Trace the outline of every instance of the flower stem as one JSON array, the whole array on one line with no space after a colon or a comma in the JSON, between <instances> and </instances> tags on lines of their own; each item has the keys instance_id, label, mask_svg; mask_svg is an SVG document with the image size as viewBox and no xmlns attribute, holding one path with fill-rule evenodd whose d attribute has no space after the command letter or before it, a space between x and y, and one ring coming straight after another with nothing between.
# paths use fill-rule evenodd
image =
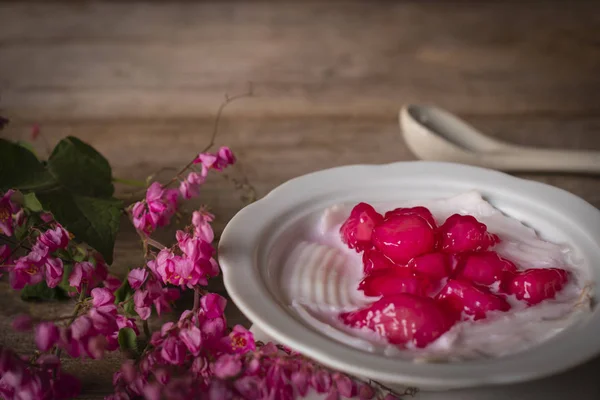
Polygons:
<instances>
[{"instance_id":1,"label":"flower stem","mask_svg":"<svg viewBox=\"0 0 600 400\"><path fill-rule=\"evenodd\" d=\"M87 291L87 285L85 284L83 285L82 285L80 294L75 307L67 323L67 327L70 326L77 317L82 306L83 300L85 299L85 295ZM56 347L56 357L60 359L62 349L58 347ZM54 375L56 375L56 371L54 371ZM53 377L56 379L56 376Z\"/></svg>"},{"instance_id":2,"label":"flower stem","mask_svg":"<svg viewBox=\"0 0 600 400\"><path fill-rule=\"evenodd\" d=\"M113 177L112 181L116 183L120 183L126 185L135 187L139 187L146 188L147 186L146 182L138 180Z\"/></svg>"},{"instance_id":3,"label":"flower stem","mask_svg":"<svg viewBox=\"0 0 600 400\"><path fill-rule=\"evenodd\" d=\"M145 240L147 244L159 250L165 249L166 247L166 246L149 237L145 237Z\"/></svg>"},{"instance_id":4,"label":"flower stem","mask_svg":"<svg viewBox=\"0 0 600 400\"><path fill-rule=\"evenodd\" d=\"M247 97L251 97L253 94L253 88L251 83L250 83L247 91L243 93L229 97L227 94L225 97L225 101L222 102L217 112L215 120L212 134L209 142L207 145L200 153L203 153L211 149L215 142L216 137L218 132L219 124L223 112L226 106L231 103L241 98ZM165 188L176 182L181 175L188 169L193 165L195 158L194 158L186 165L169 181L162 186Z\"/></svg>"}]
</instances>

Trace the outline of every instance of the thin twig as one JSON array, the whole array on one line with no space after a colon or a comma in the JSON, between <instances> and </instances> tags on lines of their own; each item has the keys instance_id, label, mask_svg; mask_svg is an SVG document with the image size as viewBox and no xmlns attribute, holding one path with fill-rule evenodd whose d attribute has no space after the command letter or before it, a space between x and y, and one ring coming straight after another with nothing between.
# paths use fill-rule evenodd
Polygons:
<instances>
[{"instance_id":1,"label":"thin twig","mask_svg":"<svg viewBox=\"0 0 600 400\"><path fill-rule=\"evenodd\" d=\"M236 100L246 97L251 97L253 94L253 88L251 83L249 83L249 89L244 93L229 97L228 95L225 96L225 100L220 106L217 113L215 120L212 134L209 142L207 145L200 153L206 152L212 148L215 143L216 138L222 114L226 106ZM193 165L195 158L194 158L177 173L170 181L163 185L165 188L176 182L181 175L189 168Z\"/></svg>"},{"instance_id":2,"label":"thin twig","mask_svg":"<svg viewBox=\"0 0 600 400\"><path fill-rule=\"evenodd\" d=\"M17 242L7 237L4 237L0 238L3 241L5 241L11 244L15 245L15 247L11 252L5 259L6 260L10 259L11 256L15 254L18 249L23 248L27 250L31 251L30 247L24 245L25 241L29 238L29 235L19 242Z\"/></svg>"},{"instance_id":3,"label":"thin twig","mask_svg":"<svg viewBox=\"0 0 600 400\"><path fill-rule=\"evenodd\" d=\"M83 285L82 285L80 294L77 302L72 314L71 315L67 323L67 327L70 326L77 317L81 308L82 308L83 302L84 301L87 289L87 285L85 284ZM56 347L56 352L55 350L56 357L60 359L62 349L58 347ZM56 374L56 371L53 373Z\"/></svg>"},{"instance_id":4,"label":"thin twig","mask_svg":"<svg viewBox=\"0 0 600 400\"><path fill-rule=\"evenodd\" d=\"M159 250L165 249L166 247L166 246L149 237L145 237L144 239L148 245L149 245Z\"/></svg>"}]
</instances>

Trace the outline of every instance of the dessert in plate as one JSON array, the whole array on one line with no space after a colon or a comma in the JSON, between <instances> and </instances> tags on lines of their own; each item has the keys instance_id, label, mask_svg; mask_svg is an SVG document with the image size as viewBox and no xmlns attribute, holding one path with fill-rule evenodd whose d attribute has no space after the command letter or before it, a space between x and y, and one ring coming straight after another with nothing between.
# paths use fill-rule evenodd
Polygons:
<instances>
[{"instance_id":1,"label":"dessert in plate","mask_svg":"<svg viewBox=\"0 0 600 400\"><path fill-rule=\"evenodd\" d=\"M227 225L219 243L219 258L227 291L240 310L267 336L331 368L394 386L416 386L425 391L520 382L551 375L578 365L600 353L600 311L593 301L600 288L600 214L596 207L559 188L486 169L456 164L418 161L376 165L354 165L320 171L290 180L239 212Z\"/></svg>"},{"instance_id":2,"label":"dessert in plate","mask_svg":"<svg viewBox=\"0 0 600 400\"><path fill-rule=\"evenodd\" d=\"M534 346L557 334L591 312L591 276L585 260L576 258L569 246L545 241L532 229L496 209L476 191L470 191L446 198L378 203L343 204L331 206L308 217L296 233L297 240L289 244L289 251L283 253L281 284L289 304L306 323L323 334L364 351L421 362L448 362L508 355Z\"/></svg>"}]
</instances>

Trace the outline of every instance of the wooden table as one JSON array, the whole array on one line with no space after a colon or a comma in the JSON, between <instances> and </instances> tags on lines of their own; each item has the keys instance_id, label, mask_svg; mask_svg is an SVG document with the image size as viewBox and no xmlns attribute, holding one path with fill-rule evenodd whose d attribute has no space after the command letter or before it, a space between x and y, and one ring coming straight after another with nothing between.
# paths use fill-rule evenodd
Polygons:
<instances>
[{"instance_id":1,"label":"wooden table","mask_svg":"<svg viewBox=\"0 0 600 400\"><path fill-rule=\"evenodd\" d=\"M560 148L600 150L600 7L592 2L380 2L168 2L105 3L65 1L61 2L0 2L0 107L13 121L6 133L11 138L27 138L32 123L40 123L45 140L51 145L65 135L75 135L97 147L110 161L117 177L141 179L160 169L182 166L208 141L216 111L224 96L243 92L252 81L255 95L230 105L222 121L218 142L233 147L241 164L231 178L246 176L260 196L286 180L308 172L345 164L389 162L414 159L399 135L396 112L406 102L431 102L457 113L490 135L520 144ZM2 281L4 307L0 308L0 343L24 352L32 348L31 337L13 334L8 327L11 315L26 311L41 315L66 313L71 304L23 304ZM66 368L84 378L84 398L97 399L111 391L110 376L120 361L118 353L100 362L66 361ZM217 177L209 182L200 201L185 204L188 211L206 202L218 215L219 230L243 204L230 181ZM600 179L590 176L520 175L561 187L600 207ZM123 221L113 268L119 275L142 262L139 241L127 221ZM573 374L589 374L587 393L600 394L588 367ZM546 390L545 398L562 398L574 388ZM247 322L231 304L228 313L232 322ZM158 236L165 241L172 240L172 230ZM212 289L223 292L222 284L215 282ZM42 139L36 144L42 152L45 146ZM118 187L120 195L131 189Z\"/></svg>"}]
</instances>

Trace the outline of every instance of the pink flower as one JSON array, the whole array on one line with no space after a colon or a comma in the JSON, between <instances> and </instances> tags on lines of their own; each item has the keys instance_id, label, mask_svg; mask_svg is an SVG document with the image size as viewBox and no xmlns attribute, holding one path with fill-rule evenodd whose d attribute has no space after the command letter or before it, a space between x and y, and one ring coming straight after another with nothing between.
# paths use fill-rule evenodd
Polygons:
<instances>
[{"instance_id":1,"label":"pink flower","mask_svg":"<svg viewBox=\"0 0 600 400\"><path fill-rule=\"evenodd\" d=\"M59 340L59 330L53 323L49 322L43 322L36 326L35 331L35 341L37 346L39 350L43 351L47 351L51 349Z\"/></svg>"},{"instance_id":2,"label":"pink flower","mask_svg":"<svg viewBox=\"0 0 600 400\"><path fill-rule=\"evenodd\" d=\"M157 225L155 221L147 210L146 204L143 202L138 202L133 205L132 211L132 221L135 228L140 231L148 235L152 233L156 229Z\"/></svg>"},{"instance_id":3,"label":"pink flower","mask_svg":"<svg viewBox=\"0 0 600 400\"><path fill-rule=\"evenodd\" d=\"M43 212L40 214L40 218L41 218L43 222L48 223L53 221L54 219L51 213Z\"/></svg>"},{"instance_id":4,"label":"pink flower","mask_svg":"<svg viewBox=\"0 0 600 400\"><path fill-rule=\"evenodd\" d=\"M208 170L213 169L220 171L226 167L233 164L236 160L230 148L223 146L218 150L217 154L207 153L200 153L194 161L194 164L202 164L202 175L205 176L208 174Z\"/></svg>"},{"instance_id":5,"label":"pink flower","mask_svg":"<svg viewBox=\"0 0 600 400\"><path fill-rule=\"evenodd\" d=\"M220 318L208 319L203 321L200 328L202 332L203 336L203 340L206 340L208 342L216 342L221 340L225 334L226 330L226 325L225 321L222 317L218 317ZM229 339L229 337L226 338Z\"/></svg>"},{"instance_id":6,"label":"pink flower","mask_svg":"<svg viewBox=\"0 0 600 400\"><path fill-rule=\"evenodd\" d=\"M205 295L200 299L201 308L205 313L206 318L216 318L222 316L226 306L227 300L221 296L213 293L209 293Z\"/></svg>"},{"instance_id":7,"label":"pink flower","mask_svg":"<svg viewBox=\"0 0 600 400\"><path fill-rule=\"evenodd\" d=\"M185 358L186 347L178 338L174 336L169 336L163 343L161 351L161 355L164 360L171 364L178 365L182 364Z\"/></svg>"},{"instance_id":8,"label":"pink flower","mask_svg":"<svg viewBox=\"0 0 600 400\"><path fill-rule=\"evenodd\" d=\"M92 322L95 331L104 335L111 335L118 330L118 326L114 315L108 313L97 309L93 308L88 313L89 317Z\"/></svg>"},{"instance_id":9,"label":"pink flower","mask_svg":"<svg viewBox=\"0 0 600 400\"><path fill-rule=\"evenodd\" d=\"M349 398L353 397L355 394L355 387L352 380L346 375L339 373L334 373L333 378L336 387L338 392L343 396Z\"/></svg>"},{"instance_id":10,"label":"pink flower","mask_svg":"<svg viewBox=\"0 0 600 400\"><path fill-rule=\"evenodd\" d=\"M114 292L120 287L122 282L116 277L112 275L107 275L107 277L104 281L103 284L105 288L112 292Z\"/></svg>"},{"instance_id":11,"label":"pink flower","mask_svg":"<svg viewBox=\"0 0 600 400\"><path fill-rule=\"evenodd\" d=\"M202 341L200 329L197 327L192 325L192 326L180 330L179 335L180 339L186 346L191 353L196 356L200 353Z\"/></svg>"},{"instance_id":12,"label":"pink flower","mask_svg":"<svg viewBox=\"0 0 600 400\"><path fill-rule=\"evenodd\" d=\"M233 329L229 336L232 349L234 353L244 353L256 350L255 340L252 333L242 326L237 324Z\"/></svg>"},{"instance_id":13,"label":"pink flower","mask_svg":"<svg viewBox=\"0 0 600 400\"><path fill-rule=\"evenodd\" d=\"M38 240L43 244L48 247L50 253L58 249L65 249L67 246L69 241L69 237L68 233L61 225L57 225L54 229L49 229L39 236Z\"/></svg>"},{"instance_id":14,"label":"pink flower","mask_svg":"<svg viewBox=\"0 0 600 400\"><path fill-rule=\"evenodd\" d=\"M17 211L17 206L11 201L11 197L15 190L8 190L0 199L0 232L9 237L13 235L14 228L13 219L13 213Z\"/></svg>"},{"instance_id":15,"label":"pink flower","mask_svg":"<svg viewBox=\"0 0 600 400\"><path fill-rule=\"evenodd\" d=\"M163 249L157 254L156 260L150 261L147 264L148 268L152 271L156 278L157 278L164 284L169 283L171 277L175 272L176 264L181 258L176 256L168 249Z\"/></svg>"},{"instance_id":16,"label":"pink flower","mask_svg":"<svg viewBox=\"0 0 600 400\"><path fill-rule=\"evenodd\" d=\"M92 304L94 308L100 311L111 314L116 314L117 310L115 303L115 296L109 289L105 288L94 288L91 292L92 300Z\"/></svg>"},{"instance_id":17,"label":"pink flower","mask_svg":"<svg viewBox=\"0 0 600 400\"><path fill-rule=\"evenodd\" d=\"M94 359L98 359L102 358L107 348L107 344L108 342L105 336L98 335L93 337L89 339L87 346L87 351L90 356Z\"/></svg>"},{"instance_id":18,"label":"pink flower","mask_svg":"<svg viewBox=\"0 0 600 400\"><path fill-rule=\"evenodd\" d=\"M194 225L195 229L194 233L196 237L203 241L210 243L214 240L214 233L212 228L210 224L213 221L214 217L213 215L205 212L194 211L192 217L192 224Z\"/></svg>"},{"instance_id":19,"label":"pink flower","mask_svg":"<svg viewBox=\"0 0 600 400\"><path fill-rule=\"evenodd\" d=\"M226 167L235 163L236 159L233 153L229 147L223 146L218 150L217 155L217 161L214 167L215 169L220 171Z\"/></svg>"},{"instance_id":20,"label":"pink flower","mask_svg":"<svg viewBox=\"0 0 600 400\"><path fill-rule=\"evenodd\" d=\"M315 388L318 393L324 393L328 392L331 386L331 377L328 372L323 370L319 370L312 375L311 380L311 386Z\"/></svg>"},{"instance_id":21,"label":"pink flower","mask_svg":"<svg viewBox=\"0 0 600 400\"><path fill-rule=\"evenodd\" d=\"M179 298L180 294L179 290L174 288L163 288L160 293L160 295L155 298L153 303L155 307L156 311L159 316L164 312L168 312L171 310L170 303L171 303Z\"/></svg>"},{"instance_id":22,"label":"pink flower","mask_svg":"<svg viewBox=\"0 0 600 400\"><path fill-rule=\"evenodd\" d=\"M163 385L165 385L169 382L170 376L169 371L163 368L158 368L153 371L154 376L159 383Z\"/></svg>"},{"instance_id":23,"label":"pink flower","mask_svg":"<svg viewBox=\"0 0 600 400\"><path fill-rule=\"evenodd\" d=\"M151 313L151 308L152 300L149 295L149 291L139 289L134 294L134 308L136 312L142 320L146 320L150 317Z\"/></svg>"},{"instance_id":24,"label":"pink flower","mask_svg":"<svg viewBox=\"0 0 600 400\"><path fill-rule=\"evenodd\" d=\"M214 253L214 249L210 243L199 238L195 237L190 237L190 235L182 232L183 231L178 231L176 236L178 241L178 245L182 252L190 259L195 262L201 259L209 259Z\"/></svg>"},{"instance_id":25,"label":"pink flower","mask_svg":"<svg viewBox=\"0 0 600 400\"><path fill-rule=\"evenodd\" d=\"M153 182L149 187L146 194L146 202L150 216L157 226L166 226L177 209L178 191L174 189L163 189L161 185L157 182Z\"/></svg>"},{"instance_id":26,"label":"pink flower","mask_svg":"<svg viewBox=\"0 0 600 400\"><path fill-rule=\"evenodd\" d=\"M17 331L27 331L31 329L32 329L32 320L30 316L26 315L18 315L13 319L12 324L12 328Z\"/></svg>"},{"instance_id":27,"label":"pink flower","mask_svg":"<svg viewBox=\"0 0 600 400\"><path fill-rule=\"evenodd\" d=\"M146 269L141 268L137 268L131 270L128 275L128 282L132 289L136 290L141 287L143 283L144 283L148 276L148 273Z\"/></svg>"},{"instance_id":28,"label":"pink flower","mask_svg":"<svg viewBox=\"0 0 600 400\"><path fill-rule=\"evenodd\" d=\"M69 278L69 283L71 286L76 288L78 292L82 292L81 291L82 286L88 283L93 278L94 274L94 266L89 262L80 262L76 263L71 274Z\"/></svg>"},{"instance_id":29,"label":"pink flower","mask_svg":"<svg viewBox=\"0 0 600 400\"><path fill-rule=\"evenodd\" d=\"M310 375L306 368L301 368L300 370L296 371L291 374L291 381L298 391L302 397L306 396L307 392L308 392Z\"/></svg>"},{"instance_id":30,"label":"pink flower","mask_svg":"<svg viewBox=\"0 0 600 400\"><path fill-rule=\"evenodd\" d=\"M32 247L30 254L30 255L35 254L35 258L39 258L41 260L45 260L46 257L48 257L48 248L43 244L39 242L36 242Z\"/></svg>"},{"instance_id":31,"label":"pink flower","mask_svg":"<svg viewBox=\"0 0 600 400\"><path fill-rule=\"evenodd\" d=\"M190 172L185 180L181 181L179 188L181 195L184 199L190 199L198 196L200 191L200 186L205 182L205 177L198 173L194 172Z\"/></svg>"},{"instance_id":32,"label":"pink flower","mask_svg":"<svg viewBox=\"0 0 600 400\"><path fill-rule=\"evenodd\" d=\"M161 398L161 387L159 384L155 383L150 383L143 386L143 394L145 399L148 400L160 400Z\"/></svg>"},{"instance_id":33,"label":"pink flower","mask_svg":"<svg viewBox=\"0 0 600 400\"><path fill-rule=\"evenodd\" d=\"M263 386L262 381L258 377L254 376L244 376L234 381L234 385L235 389L246 399L257 399L261 398L260 396L261 390Z\"/></svg>"},{"instance_id":34,"label":"pink flower","mask_svg":"<svg viewBox=\"0 0 600 400\"><path fill-rule=\"evenodd\" d=\"M170 279L170 283L177 285L186 285L190 287L198 284L203 285L207 284L207 276L214 276L219 273L214 267L211 258L214 251L213 247L209 243L196 238L189 238L191 237L179 231L177 235L179 246L185 257L180 262L176 264L175 276Z\"/></svg>"},{"instance_id":35,"label":"pink flower","mask_svg":"<svg viewBox=\"0 0 600 400\"><path fill-rule=\"evenodd\" d=\"M201 163L202 165L203 175L206 176L209 169L213 168L214 164L216 163L218 158L216 155L209 153L200 153L197 157L192 163L197 164Z\"/></svg>"},{"instance_id":36,"label":"pink flower","mask_svg":"<svg viewBox=\"0 0 600 400\"><path fill-rule=\"evenodd\" d=\"M70 327L71 335L73 339L78 340L84 339L90 337L94 331L93 328L93 322L90 317L86 315L82 315L74 320Z\"/></svg>"},{"instance_id":37,"label":"pink flower","mask_svg":"<svg viewBox=\"0 0 600 400\"><path fill-rule=\"evenodd\" d=\"M361 384L358 389L358 395L360 400L370 400L374 398L375 394L375 392L371 386L366 384Z\"/></svg>"},{"instance_id":38,"label":"pink flower","mask_svg":"<svg viewBox=\"0 0 600 400\"><path fill-rule=\"evenodd\" d=\"M216 376L221 379L227 379L235 377L242 369L242 363L238 356L234 355L224 354L219 357L216 361L213 368Z\"/></svg>"},{"instance_id":39,"label":"pink flower","mask_svg":"<svg viewBox=\"0 0 600 400\"><path fill-rule=\"evenodd\" d=\"M60 258L48 257L44 265L45 271L45 277L48 287L53 288L57 286L62 280L63 276L63 263Z\"/></svg>"},{"instance_id":40,"label":"pink flower","mask_svg":"<svg viewBox=\"0 0 600 400\"><path fill-rule=\"evenodd\" d=\"M42 267L45 261L45 259L39 253L32 251L27 255L18 259L10 275L10 281L12 289L22 289L26 284L33 285L39 283L43 280Z\"/></svg>"},{"instance_id":41,"label":"pink flower","mask_svg":"<svg viewBox=\"0 0 600 400\"><path fill-rule=\"evenodd\" d=\"M123 316L119 314L118 316L117 314L117 325L119 330L123 328L129 328L133 329L137 336L138 334L139 336L139 331L136 323L134 318L128 318Z\"/></svg>"}]
</instances>

